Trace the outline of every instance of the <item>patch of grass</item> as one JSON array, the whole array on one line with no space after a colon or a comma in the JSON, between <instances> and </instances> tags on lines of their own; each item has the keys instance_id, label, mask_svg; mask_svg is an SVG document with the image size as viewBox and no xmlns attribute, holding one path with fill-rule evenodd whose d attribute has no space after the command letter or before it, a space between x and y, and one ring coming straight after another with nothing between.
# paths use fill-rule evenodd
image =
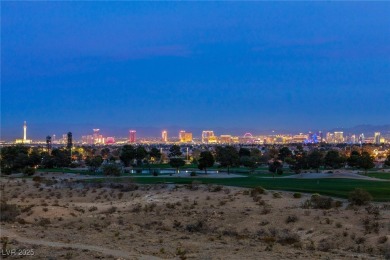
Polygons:
<instances>
[{"instance_id":1,"label":"patch of grass","mask_svg":"<svg viewBox=\"0 0 390 260\"><path fill-rule=\"evenodd\" d=\"M129 182L133 182L141 184L159 184L169 182L179 184L189 184L195 179L202 182L204 184L209 184L252 188L259 186L269 190L282 190L306 193L321 193L322 195L326 195L344 198L347 198L349 193L356 188L364 189L372 195L375 201L390 201L390 186L388 182L382 182L365 180L343 179L308 179L258 178L253 176L238 178L199 178L195 177L189 178L167 178L158 176L160 177L149 178L135 177L131 179L127 178L120 178L110 179L110 181L124 183ZM97 178L80 181L81 182L101 183L106 181L106 178Z\"/></svg>"}]
</instances>

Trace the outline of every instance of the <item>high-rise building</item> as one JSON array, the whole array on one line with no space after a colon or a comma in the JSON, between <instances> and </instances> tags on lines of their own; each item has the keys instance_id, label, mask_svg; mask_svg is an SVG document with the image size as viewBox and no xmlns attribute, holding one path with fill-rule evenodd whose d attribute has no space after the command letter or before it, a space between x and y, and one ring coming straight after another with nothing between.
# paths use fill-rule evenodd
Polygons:
<instances>
[{"instance_id":1,"label":"high-rise building","mask_svg":"<svg viewBox=\"0 0 390 260\"><path fill-rule=\"evenodd\" d=\"M52 138L51 136L47 136L46 139L47 152L50 154L51 153L52 145Z\"/></svg>"},{"instance_id":2,"label":"high-rise building","mask_svg":"<svg viewBox=\"0 0 390 260\"><path fill-rule=\"evenodd\" d=\"M162 142L168 142L168 133L165 129L163 132L162 130Z\"/></svg>"},{"instance_id":3,"label":"high-rise building","mask_svg":"<svg viewBox=\"0 0 390 260\"><path fill-rule=\"evenodd\" d=\"M334 134L329 132L327 132L326 137L326 142L329 143L333 143L334 141Z\"/></svg>"},{"instance_id":4,"label":"high-rise building","mask_svg":"<svg viewBox=\"0 0 390 260\"><path fill-rule=\"evenodd\" d=\"M210 139L214 139L216 138L212 138L215 136L213 131L209 130L206 130L202 132L202 142L205 143L209 143Z\"/></svg>"},{"instance_id":5,"label":"high-rise building","mask_svg":"<svg viewBox=\"0 0 390 260\"><path fill-rule=\"evenodd\" d=\"M182 130L179 132L179 138L180 142L185 142L185 137L186 131Z\"/></svg>"},{"instance_id":6,"label":"high-rise building","mask_svg":"<svg viewBox=\"0 0 390 260\"><path fill-rule=\"evenodd\" d=\"M136 131L134 130L129 130L129 142L131 143L135 143L136 141Z\"/></svg>"},{"instance_id":7,"label":"high-rise building","mask_svg":"<svg viewBox=\"0 0 390 260\"><path fill-rule=\"evenodd\" d=\"M99 143L99 133L100 129L93 129L93 143L95 144Z\"/></svg>"},{"instance_id":8,"label":"high-rise building","mask_svg":"<svg viewBox=\"0 0 390 260\"><path fill-rule=\"evenodd\" d=\"M15 142L17 144L28 144L32 143L32 140L28 140L27 137L27 126L26 121L24 121L23 130L23 138L21 139L16 139Z\"/></svg>"},{"instance_id":9,"label":"high-rise building","mask_svg":"<svg viewBox=\"0 0 390 260\"><path fill-rule=\"evenodd\" d=\"M354 134L352 135L351 136L350 142L353 144L357 143L356 142L356 135Z\"/></svg>"},{"instance_id":10,"label":"high-rise building","mask_svg":"<svg viewBox=\"0 0 390 260\"><path fill-rule=\"evenodd\" d=\"M376 144L380 144L381 142L381 133L379 132L375 132L374 135L374 143Z\"/></svg>"},{"instance_id":11,"label":"high-rise building","mask_svg":"<svg viewBox=\"0 0 390 260\"><path fill-rule=\"evenodd\" d=\"M359 136L359 143L361 144L365 142L365 137L363 133Z\"/></svg>"},{"instance_id":12,"label":"high-rise building","mask_svg":"<svg viewBox=\"0 0 390 260\"><path fill-rule=\"evenodd\" d=\"M186 132L184 135L184 142L188 143L193 141L193 136L191 132Z\"/></svg>"},{"instance_id":13,"label":"high-rise building","mask_svg":"<svg viewBox=\"0 0 390 260\"><path fill-rule=\"evenodd\" d=\"M232 136L230 135L221 135L220 138L220 143L227 144L233 143L232 142Z\"/></svg>"},{"instance_id":14,"label":"high-rise building","mask_svg":"<svg viewBox=\"0 0 390 260\"><path fill-rule=\"evenodd\" d=\"M340 132L334 132L334 142L337 143L343 143L344 141L344 137L343 132L339 131Z\"/></svg>"},{"instance_id":15,"label":"high-rise building","mask_svg":"<svg viewBox=\"0 0 390 260\"><path fill-rule=\"evenodd\" d=\"M24 131L23 140L25 143L27 139L27 128L26 121L24 121L24 125L23 127Z\"/></svg>"},{"instance_id":16,"label":"high-rise building","mask_svg":"<svg viewBox=\"0 0 390 260\"><path fill-rule=\"evenodd\" d=\"M72 138L72 134L73 133L69 132L67 134L67 148L70 149L72 148L73 144Z\"/></svg>"}]
</instances>

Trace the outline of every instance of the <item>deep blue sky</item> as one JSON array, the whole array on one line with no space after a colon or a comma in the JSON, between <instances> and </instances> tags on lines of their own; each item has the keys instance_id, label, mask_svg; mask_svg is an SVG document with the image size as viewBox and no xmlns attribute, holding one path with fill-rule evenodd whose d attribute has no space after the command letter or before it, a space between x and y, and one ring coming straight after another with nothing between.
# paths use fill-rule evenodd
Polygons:
<instances>
[{"instance_id":1,"label":"deep blue sky","mask_svg":"<svg viewBox=\"0 0 390 260\"><path fill-rule=\"evenodd\" d=\"M1 11L1 121L2 139L21 137L23 120L28 120L30 138L43 138L48 134L61 134L71 130L77 136L89 133L91 128L99 128L107 135L126 136L128 129L145 127L168 128L175 126L186 129L198 128L281 129L301 130L322 129L360 124L389 124L390 75L390 2L294 2L186 2L70 2L2 2Z\"/></svg>"}]
</instances>

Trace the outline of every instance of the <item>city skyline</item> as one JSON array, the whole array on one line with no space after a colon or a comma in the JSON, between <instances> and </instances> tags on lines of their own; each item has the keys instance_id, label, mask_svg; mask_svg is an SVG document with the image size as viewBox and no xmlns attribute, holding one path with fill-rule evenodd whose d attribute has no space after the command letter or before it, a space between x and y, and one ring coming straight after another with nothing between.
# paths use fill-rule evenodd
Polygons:
<instances>
[{"instance_id":1,"label":"city skyline","mask_svg":"<svg viewBox=\"0 0 390 260\"><path fill-rule=\"evenodd\" d=\"M353 138L352 143L365 140L365 133L369 138L373 137L374 143L381 143L382 137L390 138L390 125L377 126L362 125L348 129L338 128L323 130L285 131L270 130L268 131L243 131L239 132L221 128L216 128L216 131L210 129L206 130L202 128L196 128L194 135L191 129L177 128L178 130L174 130L167 128L160 131L158 136L155 132L157 128L153 129L153 134L145 134L145 132L137 132L136 128L129 129L127 138L129 143L138 143L138 139L146 140L150 139L156 142L169 142L173 139L181 143L189 143L193 141L193 138L199 140L203 143L211 137L213 143L217 143L221 140L233 139L231 137L244 137L248 135L252 136L293 136L303 135L307 136L301 141L314 140L310 135L316 135L315 139L317 140L317 136L324 140L339 143L344 142L348 138ZM115 135L110 135L110 130L101 132L101 129L94 128L75 135L75 139L81 139L82 143L93 144L105 144L108 139L108 144L115 144L115 139L127 139L122 133ZM1 141L11 142L29 144L34 141L31 139L27 139L27 121L23 122L23 138L3 139ZM49 134L47 135L34 138L35 141L44 139L50 137L54 141L57 134ZM65 140L67 134L63 133L63 139ZM326 137L322 135L326 133ZM298 138L300 140L303 136Z\"/></svg>"},{"instance_id":2,"label":"city skyline","mask_svg":"<svg viewBox=\"0 0 390 260\"><path fill-rule=\"evenodd\" d=\"M188 128L243 128L263 130L284 129L295 131L333 127L349 127L360 124L387 125L390 75L389 57L390 35L390 3L383 2L367 3L324 2L278 3L263 2L251 3L193 3L74 2L3 2L2 7L2 41L1 138L17 138L20 122L31 122L30 133L34 136L42 132L59 134L70 130L80 134L85 129L105 126L114 132L109 135L135 128L155 127L159 130L173 126Z\"/></svg>"}]
</instances>

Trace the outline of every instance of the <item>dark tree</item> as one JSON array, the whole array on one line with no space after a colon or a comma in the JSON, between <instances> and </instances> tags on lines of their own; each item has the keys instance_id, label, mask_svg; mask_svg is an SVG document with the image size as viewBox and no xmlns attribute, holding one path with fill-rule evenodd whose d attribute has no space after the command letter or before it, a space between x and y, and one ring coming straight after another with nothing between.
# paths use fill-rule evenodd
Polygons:
<instances>
[{"instance_id":1,"label":"dark tree","mask_svg":"<svg viewBox=\"0 0 390 260\"><path fill-rule=\"evenodd\" d=\"M47 153L43 155L42 159L41 164L40 164L42 168L50 169L54 168L55 164L55 160L54 159L52 155L51 157L51 155Z\"/></svg>"},{"instance_id":2,"label":"dark tree","mask_svg":"<svg viewBox=\"0 0 390 260\"><path fill-rule=\"evenodd\" d=\"M309 167L316 170L318 174L319 170L319 169L323 163L323 156L322 152L317 149L316 149L312 151L308 154L307 161Z\"/></svg>"},{"instance_id":3,"label":"dark tree","mask_svg":"<svg viewBox=\"0 0 390 260\"><path fill-rule=\"evenodd\" d=\"M293 156L291 155L293 155L291 150L287 147L282 147L279 151L278 158L284 162L285 162L286 158L291 157Z\"/></svg>"},{"instance_id":4,"label":"dark tree","mask_svg":"<svg viewBox=\"0 0 390 260\"><path fill-rule=\"evenodd\" d=\"M352 151L350 155L347 159L347 162L350 167L358 167L359 165L359 161L361 160L361 156L359 152L357 151Z\"/></svg>"},{"instance_id":5,"label":"dark tree","mask_svg":"<svg viewBox=\"0 0 390 260\"><path fill-rule=\"evenodd\" d=\"M185 165L185 161L181 158L171 158L169 162L170 166L176 168L176 171L179 172L179 168L184 166Z\"/></svg>"},{"instance_id":6,"label":"dark tree","mask_svg":"<svg viewBox=\"0 0 390 260\"><path fill-rule=\"evenodd\" d=\"M57 149L53 149L51 154L54 160L54 166L59 168L64 167L68 167L71 163L70 156L70 152L67 150Z\"/></svg>"},{"instance_id":7,"label":"dark tree","mask_svg":"<svg viewBox=\"0 0 390 260\"><path fill-rule=\"evenodd\" d=\"M244 156L240 158L240 161L241 165L250 169L250 172L255 172L253 171L257 168L257 164L256 157L252 156Z\"/></svg>"},{"instance_id":8,"label":"dark tree","mask_svg":"<svg viewBox=\"0 0 390 260\"><path fill-rule=\"evenodd\" d=\"M306 152L304 151L302 146L298 145L297 148L298 149L294 151L294 155L291 157L286 157L285 161L290 165L290 169L294 171L297 174L301 173L302 169L307 169L309 168L308 161L308 157Z\"/></svg>"},{"instance_id":9,"label":"dark tree","mask_svg":"<svg viewBox=\"0 0 390 260\"><path fill-rule=\"evenodd\" d=\"M154 161L160 161L161 159L162 154L161 154L160 150L155 147L152 147L149 153L150 157L153 158Z\"/></svg>"},{"instance_id":10,"label":"dark tree","mask_svg":"<svg viewBox=\"0 0 390 260\"><path fill-rule=\"evenodd\" d=\"M240 148L239 151L239 157L247 156L247 157L251 156L251 153L249 149L245 148Z\"/></svg>"},{"instance_id":11,"label":"dark tree","mask_svg":"<svg viewBox=\"0 0 390 260\"><path fill-rule=\"evenodd\" d=\"M121 170L120 166L114 163L107 163L109 164L104 164L102 167L103 174L107 176L120 176L121 174Z\"/></svg>"},{"instance_id":12,"label":"dark tree","mask_svg":"<svg viewBox=\"0 0 390 260\"><path fill-rule=\"evenodd\" d=\"M104 158L107 158L108 157L110 153L110 149L106 147L102 149L100 153L102 154L100 155Z\"/></svg>"},{"instance_id":13,"label":"dark tree","mask_svg":"<svg viewBox=\"0 0 390 260\"><path fill-rule=\"evenodd\" d=\"M96 172L96 171L101 165L103 161L102 157L100 156L96 156L91 158L89 157L86 158L85 162L91 172Z\"/></svg>"},{"instance_id":14,"label":"dark tree","mask_svg":"<svg viewBox=\"0 0 390 260\"><path fill-rule=\"evenodd\" d=\"M223 147L219 146L217 147L216 148L216 159L220 164L221 167L225 167L228 169L228 173L230 173L230 167L235 167L239 166L240 161L239 159L239 155L236 149L232 146L227 146Z\"/></svg>"},{"instance_id":15,"label":"dark tree","mask_svg":"<svg viewBox=\"0 0 390 260\"><path fill-rule=\"evenodd\" d=\"M384 163L385 166L389 166L390 168L390 152L387 156L387 158Z\"/></svg>"},{"instance_id":16,"label":"dark tree","mask_svg":"<svg viewBox=\"0 0 390 260\"><path fill-rule=\"evenodd\" d=\"M67 149L71 149L73 145L72 137L72 133L70 132L68 132L67 135Z\"/></svg>"},{"instance_id":17,"label":"dark tree","mask_svg":"<svg viewBox=\"0 0 390 260\"><path fill-rule=\"evenodd\" d=\"M338 169L344 166L345 160L344 158L340 156L339 152L336 150L329 150L325 156L324 161L325 167L329 167L333 169Z\"/></svg>"},{"instance_id":18,"label":"dark tree","mask_svg":"<svg viewBox=\"0 0 390 260\"><path fill-rule=\"evenodd\" d=\"M169 158L173 158L182 156L182 152L181 151L180 146L176 145L174 145L170 147L168 156Z\"/></svg>"},{"instance_id":19,"label":"dark tree","mask_svg":"<svg viewBox=\"0 0 390 260\"><path fill-rule=\"evenodd\" d=\"M363 152L361 155L361 157L359 163L359 167L365 170L366 175L367 174L367 170L373 168L374 168L375 164L374 163L374 158L367 152Z\"/></svg>"},{"instance_id":20,"label":"dark tree","mask_svg":"<svg viewBox=\"0 0 390 260\"><path fill-rule=\"evenodd\" d=\"M269 171L273 173L273 174L276 173L280 175L283 174L283 166L282 162L278 160L274 160L273 162L269 164Z\"/></svg>"},{"instance_id":21,"label":"dark tree","mask_svg":"<svg viewBox=\"0 0 390 260\"><path fill-rule=\"evenodd\" d=\"M137 165L141 165L142 164L142 160L148 155L148 153L144 147L145 146L138 146L136 149L136 153Z\"/></svg>"},{"instance_id":22,"label":"dark tree","mask_svg":"<svg viewBox=\"0 0 390 260\"><path fill-rule=\"evenodd\" d=\"M268 149L266 153L270 160L271 159L277 159L278 157L279 152L278 149L277 149L273 147L272 147Z\"/></svg>"},{"instance_id":23,"label":"dark tree","mask_svg":"<svg viewBox=\"0 0 390 260\"><path fill-rule=\"evenodd\" d=\"M213 154L209 151L203 151L202 153L201 151L200 157L198 161L198 168L201 170L205 170L205 174L207 174L207 168L211 167L214 165L215 161Z\"/></svg>"},{"instance_id":24,"label":"dark tree","mask_svg":"<svg viewBox=\"0 0 390 260\"><path fill-rule=\"evenodd\" d=\"M135 148L131 145L124 145L121 150L120 153L119 157L122 162L123 162L126 167L130 166L131 162L136 158L136 152Z\"/></svg>"},{"instance_id":25,"label":"dark tree","mask_svg":"<svg viewBox=\"0 0 390 260\"><path fill-rule=\"evenodd\" d=\"M15 146L10 146L2 147L0 151L1 172L4 174L9 174L13 172L19 171L29 165L28 151L28 147L21 145L17 145Z\"/></svg>"}]
</instances>

